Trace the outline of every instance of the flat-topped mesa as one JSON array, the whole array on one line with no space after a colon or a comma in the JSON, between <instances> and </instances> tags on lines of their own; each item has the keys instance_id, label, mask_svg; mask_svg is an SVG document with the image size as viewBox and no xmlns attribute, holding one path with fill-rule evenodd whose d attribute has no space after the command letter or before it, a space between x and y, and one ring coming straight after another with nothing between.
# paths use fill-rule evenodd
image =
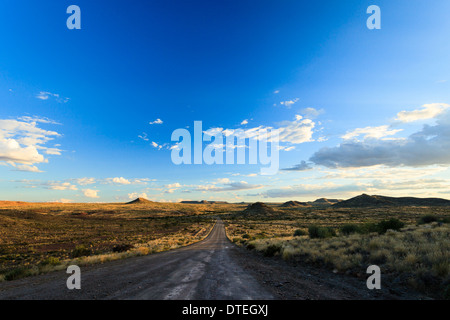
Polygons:
<instances>
[{"instance_id":1,"label":"flat-topped mesa","mask_svg":"<svg viewBox=\"0 0 450 320\"><path fill-rule=\"evenodd\" d=\"M143 198L138 198L134 200L127 203L125 204L147 204L152 203L154 202L147 199Z\"/></svg>"}]
</instances>

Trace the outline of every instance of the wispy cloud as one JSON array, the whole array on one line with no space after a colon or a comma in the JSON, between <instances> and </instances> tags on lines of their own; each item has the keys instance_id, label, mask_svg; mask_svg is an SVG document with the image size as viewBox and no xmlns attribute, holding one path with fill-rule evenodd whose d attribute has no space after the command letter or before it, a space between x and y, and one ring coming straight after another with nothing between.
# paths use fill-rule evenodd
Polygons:
<instances>
[{"instance_id":1,"label":"wispy cloud","mask_svg":"<svg viewBox=\"0 0 450 320\"><path fill-rule=\"evenodd\" d=\"M35 97L41 100L48 100L51 98L55 100L59 103L67 103L70 99L71 98L63 97L62 97L58 94L45 91L42 91L38 93L40 94L35 95L37 96Z\"/></svg>"},{"instance_id":2,"label":"wispy cloud","mask_svg":"<svg viewBox=\"0 0 450 320\"><path fill-rule=\"evenodd\" d=\"M280 105L282 105L288 108L290 108L296 103L299 101L299 98L295 98L290 100L280 102Z\"/></svg>"},{"instance_id":3,"label":"wispy cloud","mask_svg":"<svg viewBox=\"0 0 450 320\"><path fill-rule=\"evenodd\" d=\"M203 191L220 192L235 191L246 190L263 188L264 186L265 185L250 184L246 181L242 181L234 182L227 180L226 182L217 184L199 185L195 187L193 191Z\"/></svg>"},{"instance_id":4,"label":"wispy cloud","mask_svg":"<svg viewBox=\"0 0 450 320\"><path fill-rule=\"evenodd\" d=\"M163 121L162 120L158 118L159 119L157 119L154 121L148 123L152 125L153 124L163 124Z\"/></svg>"},{"instance_id":5,"label":"wispy cloud","mask_svg":"<svg viewBox=\"0 0 450 320\"><path fill-rule=\"evenodd\" d=\"M90 178L86 177L82 178L75 179L75 180L77 184L85 186L84 185L96 184L94 183L96 183L96 179L91 177Z\"/></svg>"},{"instance_id":6,"label":"wispy cloud","mask_svg":"<svg viewBox=\"0 0 450 320\"><path fill-rule=\"evenodd\" d=\"M145 141L149 141L149 139L147 133L143 132L142 135L138 135L139 138Z\"/></svg>"},{"instance_id":7,"label":"wispy cloud","mask_svg":"<svg viewBox=\"0 0 450 320\"><path fill-rule=\"evenodd\" d=\"M100 180L101 183L111 184L128 185L142 185L146 184L151 181L156 181L153 179L154 180L147 178L139 178L129 179L122 177L115 177L113 178L107 178L103 180Z\"/></svg>"},{"instance_id":8,"label":"wispy cloud","mask_svg":"<svg viewBox=\"0 0 450 320\"><path fill-rule=\"evenodd\" d=\"M440 114L441 114L450 107L450 104L440 103L433 103L429 104L424 104L421 109L410 111L402 111L397 114L396 120L405 123L434 118Z\"/></svg>"},{"instance_id":9,"label":"wispy cloud","mask_svg":"<svg viewBox=\"0 0 450 320\"><path fill-rule=\"evenodd\" d=\"M153 147L159 150L161 150L164 146L165 145L161 145L153 141L152 140L151 144Z\"/></svg>"},{"instance_id":10,"label":"wispy cloud","mask_svg":"<svg viewBox=\"0 0 450 320\"><path fill-rule=\"evenodd\" d=\"M294 166L290 168L287 168L281 170L290 171L305 171L313 169L312 165L303 160L301 163Z\"/></svg>"},{"instance_id":11,"label":"wispy cloud","mask_svg":"<svg viewBox=\"0 0 450 320\"><path fill-rule=\"evenodd\" d=\"M315 122L309 119L305 119L297 116L294 121L286 121L279 123L277 128L269 126L261 126L250 128L244 130L238 129L225 129L217 127L209 129L203 133L212 136L219 134L227 136L233 135L243 139L266 139L270 142L271 133L274 129L278 130L279 136L279 142L298 144L313 141L312 137L314 130Z\"/></svg>"},{"instance_id":12,"label":"wispy cloud","mask_svg":"<svg viewBox=\"0 0 450 320\"><path fill-rule=\"evenodd\" d=\"M323 109L317 109L310 107L306 108L305 108L300 111L303 116L310 119L313 119L317 117L325 112Z\"/></svg>"},{"instance_id":13,"label":"wispy cloud","mask_svg":"<svg viewBox=\"0 0 450 320\"><path fill-rule=\"evenodd\" d=\"M403 130L404 129L392 129L387 125L382 125L384 126L372 127L358 128L346 133L346 134L341 137L345 140L354 139L360 136L363 136L363 139L371 139L369 138L379 139L383 138L387 136L391 136Z\"/></svg>"},{"instance_id":14,"label":"wispy cloud","mask_svg":"<svg viewBox=\"0 0 450 320\"><path fill-rule=\"evenodd\" d=\"M61 125L61 123L45 117L33 116L23 116L18 118L18 120L19 120L30 123L39 123L50 124Z\"/></svg>"}]
</instances>

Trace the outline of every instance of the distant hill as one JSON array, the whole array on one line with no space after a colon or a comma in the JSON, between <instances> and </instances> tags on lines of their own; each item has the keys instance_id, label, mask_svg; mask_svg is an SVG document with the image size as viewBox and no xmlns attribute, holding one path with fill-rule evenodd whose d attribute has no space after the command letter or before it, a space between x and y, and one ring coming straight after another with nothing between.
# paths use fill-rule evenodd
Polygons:
<instances>
[{"instance_id":1,"label":"distant hill","mask_svg":"<svg viewBox=\"0 0 450 320\"><path fill-rule=\"evenodd\" d=\"M149 204L154 202L147 199L143 198L138 198L134 200L127 203L125 204Z\"/></svg>"},{"instance_id":2,"label":"distant hill","mask_svg":"<svg viewBox=\"0 0 450 320\"><path fill-rule=\"evenodd\" d=\"M310 207L310 204L306 202L293 201L289 201L280 205L280 207Z\"/></svg>"},{"instance_id":3,"label":"distant hill","mask_svg":"<svg viewBox=\"0 0 450 320\"><path fill-rule=\"evenodd\" d=\"M225 204L228 202L224 201L211 201L204 200L200 201L182 201L179 203L188 204Z\"/></svg>"},{"instance_id":4,"label":"distant hill","mask_svg":"<svg viewBox=\"0 0 450 320\"><path fill-rule=\"evenodd\" d=\"M347 200L345 200L340 202L333 205L334 208L341 208L364 207L389 206L450 206L450 200L439 198L426 198L404 197L390 197L384 196L363 194Z\"/></svg>"},{"instance_id":5,"label":"distant hill","mask_svg":"<svg viewBox=\"0 0 450 320\"><path fill-rule=\"evenodd\" d=\"M33 203L18 201L0 201L0 206L23 206L32 205Z\"/></svg>"},{"instance_id":6,"label":"distant hill","mask_svg":"<svg viewBox=\"0 0 450 320\"><path fill-rule=\"evenodd\" d=\"M310 204L314 206L330 206L335 204L341 201L342 200L334 199L321 198L311 202L307 202Z\"/></svg>"},{"instance_id":7,"label":"distant hill","mask_svg":"<svg viewBox=\"0 0 450 320\"><path fill-rule=\"evenodd\" d=\"M256 215L254 214L261 215L271 214L275 213L275 210L264 203L260 202L256 202L256 203L251 204L242 212L245 214Z\"/></svg>"}]
</instances>

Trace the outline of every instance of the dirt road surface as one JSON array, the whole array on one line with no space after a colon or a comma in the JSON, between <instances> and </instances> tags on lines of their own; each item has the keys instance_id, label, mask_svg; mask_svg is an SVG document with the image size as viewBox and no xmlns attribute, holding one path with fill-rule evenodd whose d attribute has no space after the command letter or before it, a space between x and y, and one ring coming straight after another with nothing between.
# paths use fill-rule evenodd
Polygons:
<instances>
[{"instance_id":1,"label":"dirt road surface","mask_svg":"<svg viewBox=\"0 0 450 320\"><path fill-rule=\"evenodd\" d=\"M219 220L205 240L183 248L156 254L101 264L81 267L81 290L67 290L66 281L70 275L62 271L31 277L9 282L0 283L0 299L79 299L88 300L95 299L206 300L249 300L298 299L417 299L422 297L406 291L383 288L379 290L367 290L366 279L360 279L308 267L289 264L277 258L266 258L238 247L231 243L226 236L223 222Z\"/></svg>"}]
</instances>

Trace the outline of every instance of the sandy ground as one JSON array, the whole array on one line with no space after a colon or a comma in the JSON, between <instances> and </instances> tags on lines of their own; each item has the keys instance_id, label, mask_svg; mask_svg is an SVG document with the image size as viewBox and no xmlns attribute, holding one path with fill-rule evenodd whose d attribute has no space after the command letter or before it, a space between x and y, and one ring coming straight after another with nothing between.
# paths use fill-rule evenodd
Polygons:
<instances>
[{"instance_id":1,"label":"sandy ground","mask_svg":"<svg viewBox=\"0 0 450 320\"><path fill-rule=\"evenodd\" d=\"M0 283L0 299L115 299L188 300L239 300L356 299L420 299L425 297L402 288L392 288L382 285L382 290L369 290L366 286L366 279L336 274L326 270L316 269L310 266L288 263L278 258L268 258L235 246L226 237L223 223L219 221L206 239L196 244L175 250L151 255L110 262L98 265L81 267L81 290L69 290L66 286L66 280L70 276L63 271L7 282Z\"/></svg>"}]
</instances>

